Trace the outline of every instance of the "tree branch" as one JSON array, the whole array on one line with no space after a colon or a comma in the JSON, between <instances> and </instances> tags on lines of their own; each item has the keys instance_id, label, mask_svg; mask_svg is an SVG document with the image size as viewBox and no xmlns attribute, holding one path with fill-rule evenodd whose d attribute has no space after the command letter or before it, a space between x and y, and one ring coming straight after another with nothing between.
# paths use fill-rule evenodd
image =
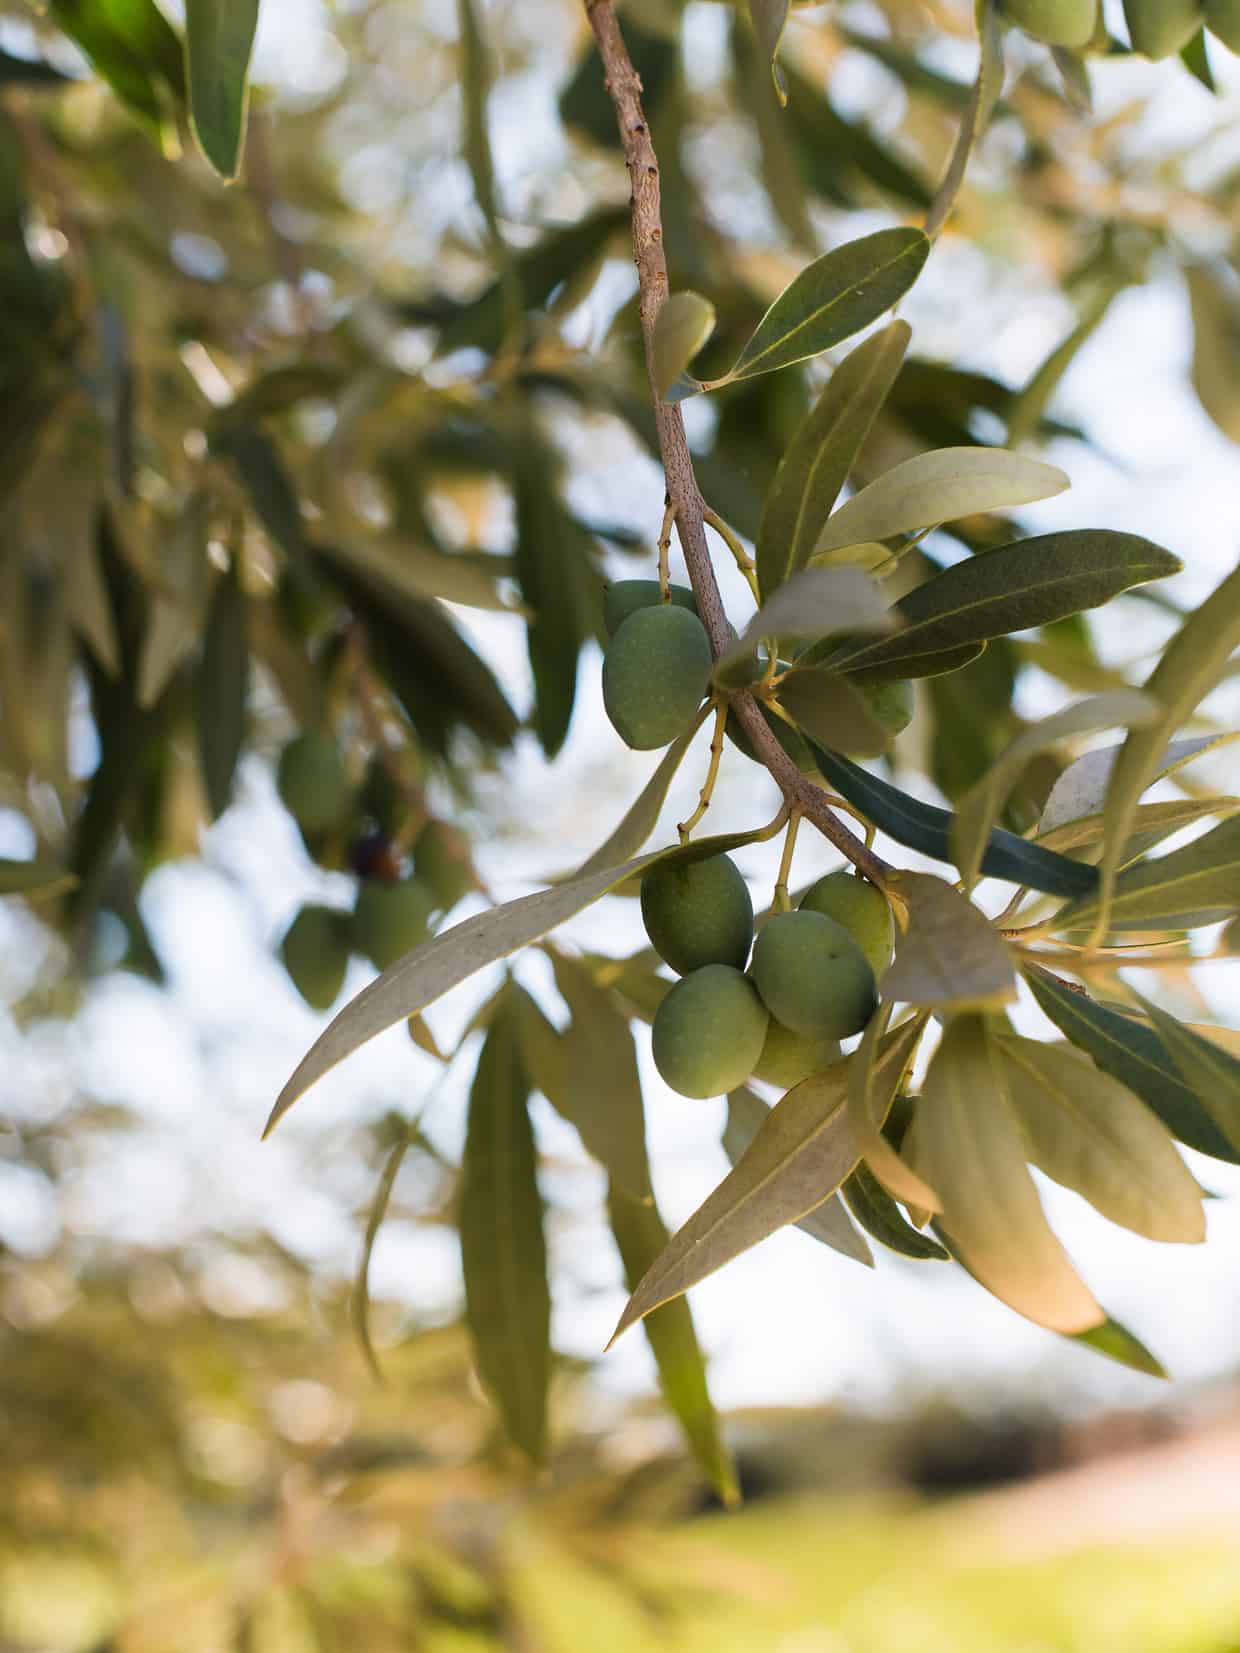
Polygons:
<instances>
[{"instance_id":1,"label":"tree branch","mask_svg":"<svg viewBox=\"0 0 1240 1653\"><path fill-rule=\"evenodd\" d=\"M641 83L621 34L613 0L583 0L603 64L606 88L614 107L631 184L632 234L639 284L639 308L661 457L665 472L669 507L674 514L692 588L716 660L732 641L703 526L706 512L695 474L679 406L664 401L654 388L651 351L655 319L668 294L667 266L662 237L659 167L641 104ZM732 705L757 757L777 782L788 804L816 826L868 879L882 886L891 869L832 812L821 789L801 773L768 726L754 697L746 692L732 696Z\"/></svg>"}]
</instances>

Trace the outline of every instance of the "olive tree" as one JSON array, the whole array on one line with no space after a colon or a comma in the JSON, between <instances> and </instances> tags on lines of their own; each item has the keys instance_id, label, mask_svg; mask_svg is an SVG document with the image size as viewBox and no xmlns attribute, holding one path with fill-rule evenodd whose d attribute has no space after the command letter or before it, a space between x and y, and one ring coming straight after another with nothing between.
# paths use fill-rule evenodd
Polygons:
<instances>
[{"instance_id":1,"label":"olive tree","mask_svg":"<svg viewBox=\"0 0 1240 1653\"><path fill-rule=\"evenodd\" d=\"M377 0L342 12L343 79L316 103L246 107L259 0L187 0L180 30L150 1L54 0L0 59L4 327L3 802L28 820L34 854L0 863L0 886L64 934L81 968L105 919L132 969L159 969L137 900L146 874L229 807L242 755L266 757L311 858L354 879L354 904L303 907L279 944L291 980L314 1008L335 1008L351 954L380 973L328 1022L272 1107L268 1131L336 1064L396 1024L444 1059L421 1012L496 963L461 1041L474 1065L456 1203L475 1365L511 1440L535 1461L546 1446L550 1300L532 1096L543 1095L606 1173L608 1219L632 1294L616 1331L641 1323L689 1444L726 1497L733 1487L684 1293L787 1223L862 1264L875 1243L908 1257L961 1266L1018 1314L1147 1372L1158 1362L1096 1299L1046 1221L1031 1166L1155 1241L1203 1240L1203 1193L1178 1147L1240 1163L1240 1059L1168 1008L1191 961L1230 954L1240 897L1238 803L1185 778L1186 765L1230 738L1204 706L1240 641L1240 573L1189 612L1157 585L1182 567L1174 549L1102 524L1029 535L1019 513L1070 484L1037 450L1093 440L1055 414L1057 387L1121 294L1180 263L1197 335L1192 384L1219 429L1240 441L1240 302L1231 261L1234 186L1194 183L1187 157L1131 153L1092 116L1091 89L1140 53L1212 89L1211 50L1240 47L1235 0L1127 0L1121 16L1091 0L713 6L719 62L695 60L693 16L666 0L500 9L458 0L455 21ZM616 743L662 755L604 844L568 846L563 877L509 900L479 879L459 806L520 741L554 759L569 735L581 671L597 672ZM1069 296L1077 319L1024 385L920 352L915 297L952 244L970 240ZM649 1022L658 1072L686 1097L727 1096L728 1176L672 1235L653 1200L635 1039ZM576 417L621 433L662 468L661 522L602 521L580 507L564 426ZM496 104L515 68L557 69L561 159L514 192L495 153ZM1151 608L1174 627L1142 680L1105 662L1086 614L1110 603ZM556 941L564 923L611 896L639 896L650 947L617 958ZM409 162L392 227L342 182L358 153L393 128ZM462 618L473 607L525 632L533 699L520 708ZM622 251L638 274L599 348L583 348L572 319ZM762 806L744 831L706 830L718 775L748 765ZM676 771L701 763L699 806L670 833L658 830ZM886 88L884 120L860 118L840 88L859 62ZM1035 668L1057 685L1058 707L1036 722L1019 712L1022 678ZM368 1251L416 1124L398 1124L371 1215ZM827 839L841 865L806 888L795 854L808 833ZM765 892L740 875L731 852L767 843L772 877ZM1192 253L1174 226L1187 208L1209 224L1214 257ZM715 558L739 571L744 609L726 612ZM541 952L554 1001L520 972L524 949ZM992 235L991 210L1018 216L1024 235Z\"/></svg>"}]
</instances>

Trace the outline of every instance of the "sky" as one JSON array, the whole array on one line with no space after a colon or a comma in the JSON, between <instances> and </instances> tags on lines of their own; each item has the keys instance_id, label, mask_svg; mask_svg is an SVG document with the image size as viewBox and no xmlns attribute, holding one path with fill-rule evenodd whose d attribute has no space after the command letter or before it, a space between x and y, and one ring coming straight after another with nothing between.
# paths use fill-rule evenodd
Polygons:
<instances>
[{"instance_id":1,"label":"sky","mask_svg":"<svg viewBox=\"0 0 1240 1653\"><path fill-rule=\"evenodd\" d=\"M273 949L302 900L350 901L349 882L315 869L276 799L269 770L250 759L233 809L203 837L202 860L163 867L149 882L143 904L170 972L166 992L121 975L92 984L79 1018L19 1035L0 1018L0 1113L56 1115L79 1086L132 1107L142 1123L70 1178L62 1211L34 1173L0 1166L0 1237L34 1257L52 1243L61 1220L82 1238L110 1236L152 1246L189 1237L220 1305L261 1305L273 1290L258 1265L224 1257L211 1236L261 1226L329 1277L352 1272L373 1174L343 1142L346 1124L428 1104L426 1130L449 1154L459 1151L469 1054L446 1077L397 1030L379 1038L318 1084L264 1145L257 1138L278 1089L325 1021L307 1009L289 985ZM883 1256L871 1273L796 1232L785 1230L692 1292L717 1400L726 1406L839 1400L880 1407L927 1387L981 1400L1013 1394L1075 1407L1158 1400L1161 1388L1022 1322L957 1271ZM1146 533L1184 558L1178 593L1197 601L1236 561L1240 453L1204 416L1187 381L1188 305L1177 276L1169 268L1123 297L1069 372L1054 411L1088 426L1099 448L1061 442L1043 455L1069 472L1071 492L1021 514L1034 531L1097 525ZM1157 1349L1180 1383L1207 1382L1240 1363L1240 1172L1198 1158L1193 1168L1214 1193L1205 1248L1156 1246L1107 1225L1075 1196L1043 1183L1049 1214L1101 1301ZM601 711L596 652L582 659L579 707L567 748L550 769L529 739L480 791L480 813L496 830L479 848L480 870L501 897L516 896L582 859L602 840L658 760L620 747ZM919 350L1022 383L1072 324L1064 300L997 272L968 247L945 241L905 309ZM550 1235L557 1271L554 1335L560 1349L598 1357L624 1302L617 1259L597 1216L602 1181L569 1130L540 1099L534 1106L548 1189L564 1207ZM687 1102L660 1084L639 1031L656 1192L667 1221L682 1222L723 1175L722 1102ZM662 480L650 462L586 421L563 434L582 504L653 536L661 512ZM372 1290L432 1318L450 1315L459 1295L459 1258L450 1232L393 1219L381 1234L373 1260ZM319 90L340 67L314 2L265 8L258 74ZM1154 144L1236 117L1240 78L1234 73L1218 106L1183 76L1167 76L1144 134ZM457 617L496 665L516 704L528 702L528 673L520 628L496 616L461 610ZM711 809L710 831L748 825L775 812L772 786L737 757ZM609 901L565 927L560 938L619 955L644 943L633 902ZM1155 617L1130 602L1095 625L1107 659L1147 658L1163 634ZM38 960L33 931L19 913L0 916L0 1003L11 1001ZM652 1373L640 1336L631 1333L597 1364L600 1384L618 1395L647 1391ZM525 126L536 154L550 140L529 87L501 98L496 147L517 173L529 158L502 140L505 121ZM617 261L571 326L587 344L629 292L630 269ZM426 1017L447 1044L479 1000L486 977L455 990ZM692 805L704 766L703 735L672 790L656 843ZM1197 972L1213 1020L1235 1019L1236 972L1214 964ZM1102 116L1150 80L1147 65L1098 77ZM687 19L706 61L718 37L719 7L691 5ZM1060 703L1050 682L1028 672L1023 710L1034 716ZM1226 752L1201 768L1221 789L1240 790L1239 760ZM834 865L830 852L802 833L797 879ZM749 599L730 569L720 569L734 623L743 625ZM774 876L768 858L752 850L738 857L758 890ZM1226 689L1213 704L1223 720L1240 717L1239 690ZM547 973L537 959L517 967L543 993ZM355 960L346 997L371 974ZM874 96L859 65L854 98ZM913 751L925 730L915 722L904 748ZM0 853L15 828L0 816ZM1023 1026L1045 1026L1024 1006Z\"/></svg>"}]
</instances>

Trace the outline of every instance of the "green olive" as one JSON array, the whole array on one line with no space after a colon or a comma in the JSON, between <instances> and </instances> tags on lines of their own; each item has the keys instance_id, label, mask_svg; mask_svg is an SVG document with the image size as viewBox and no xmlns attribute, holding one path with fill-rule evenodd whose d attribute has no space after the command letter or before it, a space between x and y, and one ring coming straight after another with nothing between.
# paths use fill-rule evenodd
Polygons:
<instances>
[{"instance_id":1,"label":"green olive","mask_svg":"<svg viewBox=\"0 0 1240 1653\"><path fill-rule=\"evenodd\" d=\"M800 910L818 912L836 921L848 931L866 958L878 981L891 963L894 940L894 921L891 908L884 894L876 886L841 868L822 878L805 893L799 905Z\"/></svg>"},{"instance_id":2,"label":"green olive","mask_svg":"<svg viewBox=\"0 0 1240 1653\"><path fill-rule=\"evenodd\" d=\"M754 927L752 902L744 878L727 855L655 865L643 878L641 886L641 912L649 939L662 960L683 976L708 964L726 964L742 970L748 958Z\"/></svg>"},{"instance_id":3,"label":"green olive","mask_svg":"<svg viewBox=\"0 0 1240 1653\"><path fill-rule=\"evenodd\" d=\"M349 918L347 914L321 905L309 904L300 909L281 942L281 956L290 979L307 1003L317 1010L326 1010L337 998L343 985L350 951L349 938Z\"/></svg>"},{"instance_id":4,"label":"green olive","mask_svg":"<svg viewBox=\"0 0 1240 1653\"><path fill-rule=\"evenodd\" d=\"M427 939L429 919L436 904L432 894L420 880L413 878L393 883L366 879L360 883L353 914L353 935L357 948L382 972Z\"/></svg>"},{"instance_id":5,"label":"green olive","mask_svg":"<svg viewBox=\"0 0 1240 1653\"><path fill-rule=\"evenodd\" d=\"M662 605L662 593L658 580L637 579L614 582L606 588L603 604L604 627L609 638L613 636L625 619L639 610ZM694 593L687 587L670 584L670 603L697 615L698 611Z\"/></svg>"},{"instance_id":6,"label":"green olive","mask_svg":"<svg viewBox=\"0 0 1240 1653\"><path fill-rule=\"evenodd\" d=\"M626 618L616 632L604 656L602 678L604 705L612 725L630 749L650 750L668 745L687 728L708 688L712 664L710 646L704 627L695 615L672 604L640 609Z\"/></svg>"},{"instance_id":7,"label":"green olive","mask_svg":"<svg viewBox=\"0 0 1240 1653\"><path fill-rule=\"evenodd\" d=\"M789 1090L811 1075L824 1071L840 1059L840 1046L837 1040L809 1038L786 1027L772 1017L760 1057L753 1071L757 1079Z\"/></svg>"},{"instance_id":8,"label":"green olive","mask_svg":"<svg viewBox=\"0 0 1240 1653\"><path fill-rule=\"evenodd\" d=\"M656 1011L652 1028L652 1049L656 1068L666 1083L682 1095L700 1099L725 1094L744 1082L761 1056L768 1026L768 1014L751 982L738 969L713 963L691 973L670 988Z\"/></svg>"},{"instance_id":9,"label":"green olive","mask_svg":"<svg viewBox=\"0 0 1240 1653\"><path fill-rule=\"evenodd\" d=\"M286 807L303 830L309 833L326 831L340 824L350 807L351 793L343 758L334 739L324 733L309 731L294 738L281 753L276 776L277 790Z\"/></svg>"},{"instance_id":10,"label":"green olive","mask_svg":"<svg viewBox=\"0 0 1240 1653\"><path fill-rule=\"evenodd\" d=\"M770 1014L788 1028L812 1038L840 1039L862 1031L875 1007L875 977L866 957L848 931L834 920L814 911L799 911L774 915L758 933L750 971Z\"/></svg>"}]
</instances>

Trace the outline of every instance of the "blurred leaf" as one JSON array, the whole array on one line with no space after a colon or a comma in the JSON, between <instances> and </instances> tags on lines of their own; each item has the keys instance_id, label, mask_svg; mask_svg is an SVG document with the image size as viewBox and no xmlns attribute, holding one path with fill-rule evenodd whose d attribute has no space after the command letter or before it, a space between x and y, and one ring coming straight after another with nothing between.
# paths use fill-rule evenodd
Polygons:
<instances>
[{"instance_id":1,"label":"blurred leaf","mask_svg":"<svg viewBox=\"0 0 1240 1653\"><path fill-rule=\"evenodd\" d=\"M785 579L808 563L820 524L827 519L902 364L911 334L908 324L897 319L858 346L835 368L817 403L789 444L767 495L756 550L757 573L764 596L768 598Z\"/></svg>"},{"instance_id":2,"label":"blurred leaf","mask_svg":"<svg viewBox=\"0 0 1240 1653\"><path fill-rule=\"evenodd\" d=\"M606 91L601 59L591 37L578 61L576 71L559 96L560 120L602 146L620 146L615 110ZM636 17L628 14L624 21L624 38L642 85L642 101L648 120L653 120L661 111L675 86L678 52L676 41L643 28ZM662 155L663 146L657 143L656 149Z\"/></svg>"},{"instance_id":3,"label":"blurred leaf","mask_svg":"<svg viewBox=\"0 0 1240 1653\"><path fill-rule=\"evenodd\" d=\"M1109 931L1182 930L1220 921L1240 910L1240 819L1231 817L1187 845L1155 859L1147 859L1118 872L1107 916ZM1101 913L1101 896L1091 896L1065 909L1056 919L1057 927L1085 928ZM1135 810L1129 816L1130 826L1135 819Z\"/></svg>"},{"instance_id":4,"label":"blurred leaf","mask_svg":"<svg viewBox=\"0 0 1240 1653\"><path fill-rule=\"evenodd\" d=\"M182 45L153 0L49 0L48 11L53 22L80 47L94 68L132 110L155 128L163 127L175 104L184 102L185 84Z\"/></svg>"},{"instance_id":5,"label":"blurred leaf","mask_svg":"<svg viewBox=\"0 0 1240 1653\"><path fill-rule=\"evenodd\" d=\"M652 372L655 391L660 400L665 398L714 331L716 315L714 304L695 292L683 291L671 294L660 308L656 317L651 343Z\"/></svg>"},{"instance_id":6,"label":"blurred leaf","mask_svg":"<svg viewBox=\"0 0 1240 1653\"><path fill-rule=\"evenodd\" d=\"M552 958L557 988L568 1007L572 1021L561 1038L563 1057L561 1096L548 1098L577 1130L588 1152L607 1170L612 1185L634 1200L651 1199L642 1093L633 1038L628 1019L619 1012L611 995L597 986L587 968L557 951Z\"/></svg>"},{"instance_id":7,"label":"blurred leaf","mask_svg":"<svg viewBox=\"0 0 1240 1653\"><path fill-rule=\"evenodd\" d=\"M244 140L249 90L247 77L258 18L259 0L186 0L186 56L193 129L204 154L221 178L232 181L238 174Z\"/></svg>"},{"instance_id":8,"label":"blurred leaf","mask_svg":"<svg viewBox=\"0 0 1240 1653\"><path fill-rule=\"evenodd\" d=\"M260 523L272 540L291 557L298 557L304 550L301 510L296 491L275 445L263 432L226 411L211 438L211 450L216 456L230 461L237 471Z\"/></svg>"},{"instance_id":9,"label":"blurred leaf","mask_svg":"<svg viewBox=\"0 0 1240 1653\"><path fill-rule=\"evenodd\" d=\"M909 907L908 929L898 936L894 961L879 985L885 999L936 1008L993 1007L1016 998L1015 970L1008 948L984 914L941 878L902 870L889 881L893 892Z\"/></svg>"},{"instance_id":10,"label":"blurred leaf","mask_svg":"<svg viewBox=\"0 0 1240 1653\"><path fill-rule=\"evenodd\" d=\"M1198 799L1181 799L1140 806L1134 817L1135 832L1120 856L1121 868L1129 865L1172 834L1207 817L1218 816L1228 817L1240 812L1240 799L1213 795ZM1101 844L1106 832L1106 818L1100 814L1068 822L1039 837L1038 842L1059 852L1094 849Z\"/></svg>"},{"instance_id":11,"label":"blurred leaf","mask_svg":"<svg viewBox=\"0 0 1240 1653\"><path fill-rule=\"evenodd\" d=\"M861 1161L842 1186L841 1197L858 1224L872 1237L897 1254L916 1260L947 1260L949 1255L944 1248L911 1225L866 1163Z\"/></svg>"},{"instance_id":12,"label":"blurred leaf","mask_svg":"<svg viewBox=\"0 0 1240 1653\"><path fill-rule=\"evenodd\" d=\"M1231 1163L1240 1163L1240 1146L1232 1146L1183 1075L1159 1034L1147 1024L1109 1009L1047 971L1032 965L1024 967L1025 979L1040 1008L1070 1042L1090 1056L1097 1066L1143 1100L1177 1139L1203 1153Z\"/></svg>"},{"instance_id":13,"label":"blurred leaf","mask_svg":"<svg viewBox=\"0 0 1240 1653\"><path fill-rule=\"evenodd\" d=\"M839 1194L835 1194L796 1223L796 1227L842 1255L867 1267L875 1266L870 1246L853 1226L841 1202ZM727 1118L722 1143L729 1162L735 1168L771 1111L769 1105L742 1086L728 1095Z\"/></svg>"},{"instance_id":14,"label":"blurred leaf","mask_svg":"<svg viewBox=\"0 0 1240 1653\"><path fill-rule=\"evenodd\" d=\"M1190 298L1193 330L1192 383L1204 411L1220 431L1233 442L1240 442L1240 394L1236 389L1240 363L1240 284L1225 263L1188 266L1184 272Z\"/></svg>"},{"instance_id":15,"label":"blurred leaf","mask_svg":"<svg viewBox=\"0 0 1240 1653\"><path fill-rule=\"evenodd\" d=\"M1004 72L1003 45L996 0L978 0L977 15L980 54L977 77L962 118L956 142L942 181L927 214L926 235L932 238L937 236L951 214L963 183L974 147L987 127L1003 89Z\"/></svg>"},{"instance_id":16,"label":"blurred leaf","mask_svg":"<svg viewBox=\"0 0 1240 1653\"><path fill-rule=\"evenodd\" d=\"M930 204L931 192L922 173L864 123L847 119L830 101L819 79L812 81L787 65L785 71L789 89L789 104L785 120L793 136L806 188L837 206L857 207L859 194L866 195L874 189L899 201L923 208Z\"/></svg>"},{"instance_id":17,"label":"blurred leaf","mask_svg":"<svg viewBox=\"0 0 1240 1653\"><path fill-rule=\"evenodd\" d=\"M965 797L957 802L952 831L954 857L966 888L971 888L978 877L985 846L1007 797L1032 758L1063 740L1123 724L1136 725L1152 720L1158 711L1154 702L1136 690L1108 693L1068 707L1025 729L1012 741Z\"/></svg>"},{"instance_id":18,"label":"blurred leaf","mask_svg":"<svg viewBox=\"0 0 1240 1653\"><path fill-rule=\"evenodd\" d=\"M818 638L840 632L886 633L895 625L878 584L860 569L852 566L829 569L806 569L794 574L766 601L750 621L741 637L718 659L717 670L752 657L763 638L776 637L781 639Z\"/></svg>"},{"instance_id":19,"label":"blurred leaf","mask_svg":"<svg viewBox=\"0 0 1240 1653\"><path fill-rule=\"evenodd\" d=\"M373 1344L370 1327L370 1268L374 1247L387 1212L396 1180L412 1139L411 1130L406 1126L391 1149L381 1171L372 1201L350 1302L351 1317L358 1343L373 1377L379 1382L383 1382L383 1374Z\"/></svg>"},{"instance_id":20,"label":"blurred leaf","mask_svg":"<svg viewBox=\"0 0 1240 1653\"><path fill-rule=\"evenodd\" d=\"M969 102L972 88L965 82L950 77L924 63L915 53L883 36L872 35L850 27L841 20L833 20L833 28L847 44L867 54L897 77L910 92L923 95L956 112L963 110Z\"/></svg>"},{"instance_id":21,"label":"blurred leaf","mask_svg":"<svg viewBox=\"0 0 1240 1653\"><path fill-rule=\"evenodd\" d=\"M534 725L545 754L551 758L558 752L568 732L575 700L579 649L583 641L577 604L572 600L588 550L588 543L562 503L550 457L538 441L515 444L516 573L523 601L532 615L527 627L527 643L535 688Z\"/></svg>"},{"instance_id":22,"label":"blurred leaf","mask_svg":"<svg viewBox=\"0 0 1240 1653\"><path fill-rule=\"evenodd\" d=\"M508 1436L536 1463L541 1462L546 1448L546 1398L549 1376L550 1298L547 1280L542 1201L537 1185L535 1145L527 1110L529 1080L522 1063L516 1018L511 1003L501 1005L490 1024L471 1089L459 1200L459 1219L467 1314L480 1379L500 1413Z\"/></svg>"},{"instance_id":23,"label":"blurred leaf","mask_svg":"<svg viewBox=\"0 0 1240 1653\"><path fill-rule=\"evenodd\" d=\"M835 249L807 266L771 305L728 375L721 383L777 369L822 353L870 324L895 304L912 285L924 265L930 246L920 231L898 228L877 232Z\"/></svg>"},{"instance_id":24,"label":"blurred leaf","mask_svg":"<svg viewBox=\"0 0 1240 1653\"><path fill-rule=\"evenodd\" d=\"M51 88L63 87L72 83L72 77L63 73L41 58L15 55L6 50L0 50L0 87L11 85Z\"/></svg>"},{"instance_id":25,"label":"blurred leaf","mask_svg":"<svg viewBox=\"0 0 1240 1653\"><path fill-rule=\"evenodd\" d=\"M725 1443L707 1385L705 1365L688 1303L682 1298L664 1305L644 1320L644 1330L657 1366L662 1394L679 1421L696 1460L725 1505L735 1504L740 1498L735 1466ZM608 1207L612 1231L623 1263L627 1286L632 1290L667 1242L668 1233L654 1203L634 1200L612 1185L609 1190Z\"/></svg>"},{"instance_id":26,"label":"blurred leaf","mask_svg":"<svg viewBox=\"0 0 1240 1653\"><path fill-rule=\"evenodd\" d=\"M196 675L196 714L200 758L208 803L213 819L223 813L231 799L234 775L244 742L249 671L249 652L246 634L246 600L240 584L239 556L234 554L228 571L218 579L207 613L202 655Z\"/></svg>"},{"instance_id":27,"label":"blurred leaf","mask_svg":"<svg viewBox=\"0 0 1240 1653\"><path fill-rule=\"evenodd\" d=\"M462 151L470 172L476 199L487 223L493 249L502 252L504 244L499 227L493 161L487 125L487 102L491 87L491 70L474 0L457 0L458 23L462 49L462 68L461 81L464 111Z\"/></svg>"},{"instance_id":28,"label":"blurred leaf","mask_svg":"<svg viewBox=\"0 0 1240 1653\"><path fill-rule=\"evenodd\" d=\"M1116 275L1099 286L1083 307L1081 319L1062 342L1054 348L1013 400L1007 416L1007 442L1013 449L1034 436L1056 391L1081 351L1105 319L1114 300L1127 284L1125 276Z\"/></svg>"},{"instance_id":29,"label":"blurred leaf","mask_svg":"<svg viewBox=\"0 0 1240 1653\"><path fill-rule=\"evenodd\" d=\"M922 802L815 742L811 748L823 776L843 797L895 841L939 861L952 862L950 813ZM1097 879L1094 870L1026 841L1000 828L993 829L981 863L982 874L1053 894L1075 897L1092 889Z\"/></svg>"},{"instance_id":30,"label":"blurred leaf","mask_svg":"<svg viewBox=\"0 0 1240 1653\"><path fill-rule=\"evenodd\" d=\"M1104 1314L1072 1266L1046 1220L1026 1163L1024 1144L985 1018L961 1015L950 1022L928 1070L913 1128L912 1159L915 1167L937 1191L944 1207L939 1224L976 1278L997 1297L1036 1323L1073 1334L1102 1322Z\"/></svg>"},{"instance_id":31,"label":"blurred leaf","mask_svg":"<svg viewBox=\"0 0 1240 1653\"><path fill-rule=\"evenodd\" d=\"M840 747L857 756L870 757L885 753L892 744L893 736L874 714L867 700L846 675L810 668L791 672L782 680L779 690L780 703L799 730L816 741Z\"/></svg>"},{"instance_id":32,"label":"blurred leaf","mask_svg":"<svg viewBox=\"0 0 1240 1653\"><path fill-rule=\"evenodd\" d=\"M1164 708L1160 718L1130 733L1111 769L1103 809L1110 825L1100 869L1099 912L1105 914L1123 847L1130 835L1136 807L1174 733L1219 679L1231 654L1240 643L1240 572L1238 568L1190 615L1168 645L1144 686L1146 693Z\"/></svg>"},{"instance_id":33,"label":"blurred leaf","mask_svg":"<svg viewBox=\"0 0 1240 1653\"><path fill-rule=\"evenodd\" d=\"M864 542L887 539L969 515L1045 499L1066 490L1070 484L1065 472L1000 448L961 447L941 449L905 460L861 490L827 520L813 545L815 557Z\"/></svg>"},{"instance_id":34,"label":"blurred leaf","mask_svg":"<svg viewBox=\"0 0 1240 1653\"><path fill-rule=\"evenodd\" d=\"M956 801L984 776L1012 734L1015 719L1012 704L1018 672L1013 647L1008 639L1000 638L976 647L982 651L955 672L938 674L928 680L928 697L933 717L933 732L929 765L930 777L949 801Z\"/></svg>"},{"instance_id":35,"label":"blurred leaf","mask_svg":"<svg viewBox=\"0 0 1240 1653\"><path fill-rule=\"evenodd\" d=\"M1178 1021L1150 1000L1139 998L1141 1003L1177 1070L1234 1148L1240 1151L1240 1061L1219 1045Z\"/></svg>"},{"instance_id":36,"label":"blurred leaf","mask_svg":"<svg viewBox=\"0 0 1240 1653\"><path fill-rule=\"evenodd\" d=\"M790 0L748 0L751 22L760 47L769 63L771 76L775 91L781 105L788 102L787 82L778 61L778 52L786 25Z\"/></svg>"},{"instance_id":37,"label":"blurred leaf","mask_svg":"<svg viewBox=\"0 0 1240 1653\"><path fill-rule=\"evenodd\" d=\"M147 708L156 702L199 631L211 571L207 544L211 504L204 491L198 490L187 499L176 522L164 538L159 570L160 581L153 594L149 623L143 640L137 687L138 703Z\"/></svg>"},{"instance_id":38,"label":"blurred leaf","mask_svg":"<svg viewBox=\"0 0 1240 1653\"><path fill-rule=\"evenodd\" d=\"M858 641L812 649L808 661L850 671L899 664L902 658L959 647L1050 622L1101 605L1132 586L1171 575L1181 568L1180 560L1142 537L1106 530L1083 530L1040 536L988 551L946 569L899 601L895 611L902 628L893 639Z\"/></svg>"},{"instance_id":39,"label":"blurred leaf","mask_svg":"<svg viewBox=\"0 0 1240 1653\"><path fill-rule=\"evenodd\" d=\"M0 857L0 897L16 895L29 896L47 896L62 893L74 884L74 878L64 867L47 858L37 856L29 861Z\"/></svg>"},{"instance_id":40,"label":"blurred leaf","mask_svg":"<svg viewBox=\"0 0 1240 1653\"><path fill-rule=\"evenodd\" d=\"M1044 807L1039 823L1039 833L1046 833L1067 823L1102 814L1116 761L1123 748L1117 745L1086 753L1067 769L1054 786ZM1224 733L1169 742L1153 763L1144 786L1171 775L1198 757L1240 738L1240 731L1229 731Z\"/></svg>"},{"instance_id":41,"label":"blurred leaf","mask_svg":"<svg viewBox=\"0 0 1240 1653\"><path fill-rule=\"evenodd\" d=\"M384 972L342 1009L311 1047L280 1094L263 1133L268 1134L298 1098L324 1074L379 1033L423 1009L476 972L542 937L629 879L659 861L705 858L755 840L756 832L701 839L689 846L674 846L497 906L463 920L414 950Z\"/></svg>"},{"instance_id":42,"label":"blurred leaf","mask_svg":"<svg viewBox=\"0 0 1240 1653\"><path fill-rule=\"evenodd\" d=\"M1200 1191L1163 1126L1127 1089L1096 1070L1087 1056L1073 1048L1005 1034L993 1044L1005 1067L1005 1082L1033 1163L1054 1180L1078 1192L1109 1220L1156 1241L1197 1244L1206 1238Z\"/></svg>"},{"instance_id":43,"label":"blurred leaf","mask_svg":"<svg viewBox=\"0 0 1240 1653\"><path fill-rule=\"evenodd\" d=\"M1213 94L1217 92L1218 88L1210 64L1206 32L1203 28L1182 48L1179 55L1185 66L1206 90Z\"/></svg>"}]
</instances>

